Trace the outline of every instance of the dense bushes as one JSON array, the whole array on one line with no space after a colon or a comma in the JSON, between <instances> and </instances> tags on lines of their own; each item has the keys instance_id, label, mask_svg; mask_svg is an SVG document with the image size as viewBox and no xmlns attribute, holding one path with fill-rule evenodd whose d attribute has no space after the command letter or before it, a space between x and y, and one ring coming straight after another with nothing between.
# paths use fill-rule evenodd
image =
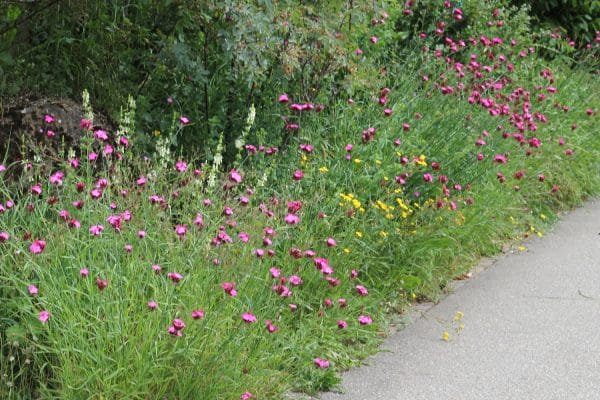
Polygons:
<instances>
[{"instance_id":1,"label":"dense bushes","mask_svg":"<svg viewBox=\"0 0 600 400\"><path fill-rule=\"evenodd\" d=\"M415 49L424 45L433 48L444 44L445 38L461 34L479 34L483 28L491 35L498 31L529 39L527 11L510 10L504 0L490 4L472 0L460 2L415 2L348 0L300 2L288 0L275 2L230 0L215 2L199 2L190 0L98 1L40 0L32 2L4 2L0 12L0 90L6 103L18 93L31 97L59 95L78 99L83 89L88 88L97 109L117 118L127 96L132 95L137 104L137 143L151 150L157 137L165 137L174 148L193 149L200 158L211 160L222 134L225 148L225 162L230 163L235 152L235 140L240 134L252 103L258 111L256 124L249 137L267 139L269 143L283 145L303 127L298 115L283 111L274 101L280 93L287 93L296 103L330 104L333 98L361 98L370 86L379 84L373 77L400 70L403 58L419 56ZM598 20L593 20L596 3L582 0L559 15L556 11L560 1L533 3L534 16L544 13L577 20L586 33L572 38L589 41ZM192 122L182 130L174 129L173 122L184 113ZM558 47L566 55L565 40L549 43L543 42L545 47ZM430 39L420 41L422 34Z\"/></svg>"}]
</instances>

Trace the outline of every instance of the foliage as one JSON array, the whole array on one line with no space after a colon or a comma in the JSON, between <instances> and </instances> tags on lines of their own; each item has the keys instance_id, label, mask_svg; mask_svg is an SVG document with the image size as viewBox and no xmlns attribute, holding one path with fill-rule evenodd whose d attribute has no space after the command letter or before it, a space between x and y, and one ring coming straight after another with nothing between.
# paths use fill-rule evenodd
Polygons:
<instances>
[{"instance_id":1,"label":"foliage","mask_svg":"<svg viewBox=\"0 0 600 400\"><path fill-rule=\"evenodd\" d=\"M567 42L576 41L578 47L583 47L589 44L593 44L597 36L597 32L600 31L600 2L596 0L530 0L526 1L522 0L513 0L512 3L519 6L526 4L530 6L532 15L536 18L537 22L551 29L558 28L561 36L566 34L567 38Z\"/></svg>"},{"instance_id":2,"label":"foliage","mask_svg":"<svg viewBox=\"0 0 600 400\"><path fill-rule=\"evenodd\" d=\"M123 77L149 73L137 96L111 98L119 106L120 124L115 133L94 129L87 94L82 144L77 150L64 148L57 160L27 160L2 160L0 172L0 398L34 398L279 398L290 388L310 393L334 387L338 373L375 349L386 329L388 313L404 310L418 299L437 299L449 280L462 275L480 256L496 254L504 244L541 234L558 212L600 192L600 142L597 135L599 85L587 71L540 57L539 43L527 37L527 16L524 9L483 7L464 1L461 22L455 20L457 7L422 3L410 7L424 19L411 22L402 2L361 14L362 2L306 2L281 14L287 3L147 2L173 18L157 18L158 29L125 37L123 15L143 21L151 12L112 1L90 8L100 19L110 11L118 23L105 31L115 49L124 52L121 41L152 47L155 57L139 59L134 69L124 57ZM35 125L35 143L63 141L53 133L57 120L49 114ZM181 145L207 147L193 157L180 155ZM119 72L114 57L95 73ZM152 101L172 97L155 116ZM99 36L87 30L68 46ZM342 18L326 19L344 5L348 11ZM256 13L273 14L275 19L244 19ZM441 21L448 21L441 36L434 33ZM257 51L251 41L272 43ZM278 27L267 31L257 28L262 24ZM209 113L202 100L208 92ZM103 96L98 85L91 94Z\"/></svg>"}]
</instances>

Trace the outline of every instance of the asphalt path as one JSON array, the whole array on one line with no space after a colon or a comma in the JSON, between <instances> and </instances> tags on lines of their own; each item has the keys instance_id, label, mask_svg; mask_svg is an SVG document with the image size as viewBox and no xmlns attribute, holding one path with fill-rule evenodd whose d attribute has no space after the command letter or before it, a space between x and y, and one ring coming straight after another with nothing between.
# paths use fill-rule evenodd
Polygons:
<instances>
[{"instance_id":1,"label":"asphalt path","mask_svg":"<svg viewBox=\"0 0 600 400\"><path fill-rule=\"evenodd\" d=\"M600 198L563 216L551 232L522 244L526 249L516 250L480 266L472 278L458 282L450 295L427 310L413 311L414 323L390 336L382 346L381 352L367 360L366 365L343 374L343 383L339 392L322 393L319 398L323 400L552 400L600 400ZM457 321L453 320L459 311L464 315ZM444 331L449 333L448 341L443 340Z\"/></svg>"}]
</instances>

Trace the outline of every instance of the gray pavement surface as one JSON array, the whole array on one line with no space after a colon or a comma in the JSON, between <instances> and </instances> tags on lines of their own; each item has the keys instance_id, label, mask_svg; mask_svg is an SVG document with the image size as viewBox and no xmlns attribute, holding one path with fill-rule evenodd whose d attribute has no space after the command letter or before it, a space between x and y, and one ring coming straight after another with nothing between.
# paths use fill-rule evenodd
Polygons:
<instances>
[{"instance_id":1,"label":"gray pavement surface","mask_svg":"<svg viewBox=\"0 0 600 400\"><path fill-rule=\"evenodd\" d=\"M522 244L528 249L499 257L491 266L458 285L453 293L425 312L413 324L389 337L384 344L381 352L367 360L367 366L351 370L343 375L342 393L330 392L320 394L321 400L466 400L477 399L504 400L600 400L600 198L565 215L552 231ZM465 327L458 336L452 328L453 318L458 310L464 313L461 322ZM451 337L447 342L441 339L446 329Z\"/></svg>"}]
</instances>

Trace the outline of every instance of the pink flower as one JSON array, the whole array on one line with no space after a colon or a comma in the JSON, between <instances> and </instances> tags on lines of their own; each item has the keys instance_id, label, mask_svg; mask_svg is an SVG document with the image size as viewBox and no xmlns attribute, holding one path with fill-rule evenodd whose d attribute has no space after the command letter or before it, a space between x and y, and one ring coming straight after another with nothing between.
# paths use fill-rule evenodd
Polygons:
<instances>
[{"instance_id":1,"label":"pink flower","mask_svg":"<svg viewBox=\"0 0 600 400\"><path fill-rule=\"evenodd\" d=\"M154 311L158 306L156 302L154 301L149 301L147 304L147 306L150 311Z\"/></svg>"},{"instance_id":2,"label":"pink flower","mask_svg":"<svg viewBox=\"0 0 600 400\"><path fill-rule=\"evenodd\" d=\"M291 285L294 286L298 286L303 283L302 279L299 276L295 275L291 275L288 280Z\"/></svg>"},{"instance_id":3,"label":"pink flower","mask_svg":"<svg viewBox=\"0 0 600 400\"><path fill-rule=\"evenodd\" d=\"M361 325L368 325L372 324L372 318L369 316L368 316L363 315L359 316L358 320Z\"/></svg>"},{"instance_id":4,"label":"pink flower","mask_svg":"<svg viewBox=\"0 0 600 400\"><path fill-rule=\"evenodd\" d=\"M173 319L172 326L178 331L179 331L183 330L186 326L186 324L180 319L175 319L174 321Z\"/></svg>"},{"instance_id":5,"label":"pink flower","mask_svg":"<svg viewBox=\"0 0 600 400\"><path fill-rule=\"evenodd\" d=\"M297 215L293 214L288 214L284 219L285 223L289 225L295 225L299 223L300 222L300 218Z\"/></svg>"},{"instance_id":6,"label":"pink flower","mask_svg":"<svg viewBox=\"0 0 600 400\"><path fill-rule=\"evenodd\" d=\"M87 268L84 268L80 269L80 275L82 278L86 278L89 274L89 270Z\"/></svg>"},{"instance_id":7,"label":"pink flower","mask_svg":"<svg viewBox=\"0 0 600 400\"><path fill-rule=\"evenodd\" d=\"M273 325L271 320L267 320L266 323L266 328L269 333L273 333L279 330L280 328L277 326Z\"/></svg>"},{"instance_id":8,"label":"pink flower","mask_svg":"<svg viewBox=\"0 0 600 400\"><path fill-rule=\"evenodd\" d=\"M0 243L3 243L9 240L10 238L10 236L8 232L3 231L1 232L0 233Z\"/></svg>"},{"instance_id":9,"label":"pink flower","mask_svg":"<svg viewBox=\"0 0 600 400\"><path fill-rule=\"evenodd\" d=\"M160 273L162 269L163 268L159 265L156 264L151 266L152 270L156 273Z\"/></svg>"},{"instance_id":10,"label":"pink flower","mask_svg":"<svg viewBox=\"0 0 600 400\"><path fill-rule=\"evenodd\" d=\"M36 240L30 245L29 249L31 253L35 254L39 254L43 252L46 246L46 242L43 240Z\"/></svg>"},{"instance_id":11,"label":"pink flower","mask_svg":"<svg viewBox=\"0 0 600 400\"><path fill-rule=\"evenodd\" d=\"M184 277L180 274L176 272L170 272L168 273L167 274L167 278L171 279L174 283L176 283L180 282L183 278Z\"/></svg>"},{"instance_id":12,"label":"pink flower","mask_svg":"<svg viewBox=\"0 0 600 400\"><path fill-rule=\"evenodd\" d=\"M189 124L190 121L189 118L185 117L186 116L181 116L179 119L179 120L182 125L186 125Z\"/></svg>"},{"instance_id":13,"label":"pink flower","mask_svg":"<svg viewBox=\"0 0 600 400\"><path fill-rule=\"evenodd\" d=\"M175 227L175 231L179 238L183 238L186 235L187 231L187 226L185 225L176 225Z\"/></svg>"},{"instance_id":14,"label":"pink flower","mask_svg":"<svg viewBox=\"0 0 600 400\"><path fill-rule=\"evenodd\" d=\"M89 231L92 235L97 236L98 236L101 234L104 229L105 228L101 225L94 225L90 227Z\"/></svg>"},{"instance_id":15,"label":"pink flower","mask_svg":"<svg viewBox=\"0 0 600 400\"><path fill-rule=\"evenodd\" d=\"M204 225L204 223L203 218L201 213L197 213L194 222L194 226L195 224L198 228L202 228Z\"/></svg>"},{"instance_id":16,"label":"pink flower","mask_svg":"<svg viewBox=\"0 0 600 400\"><path fill-rule=\"evenodd\" d=\"M96 281L97 286L100 291L102 291L108 286L109 282L108 280L103 280L99 278L97 278Z\"/></svg>"},{"instance_id":17,"label":"pink flower","mask_svg":"<svg viewBox=\"0 0 600 400\"><path fill-rule=\"evenodd\" d=\"M108 140L109 138L107 132L103 130L96 130L94 133L94 137L99 140L104 141Z\"/></svg>"},{"instance_id":18,"label":"pink flower","mask_svg":"<svg viewBox=\"0 0 600 400\"><path fill-rule=\"evenodd\" d=\"M182 173L186 171L188 166L187 165L183 160L178 160L176 163L175 167L178 172Z\"/></svg>"},{"instance_id":19,"label":"pink flower","mask_svg":"<svg viewBox=\"0 0 600 400\"><path fill-rule=\"evenodd\" d=\"M342 320L338 320L337 323L338 328L340 329L344 329L348 327L348 323L346 321Z\"/></svg>"},{"instance_id":20,"label":"pink flower","mask_svg":"<svg viewBox=\"0 0 600 400\"><path fill-rule=\"evenodd\" d=\"M247 232L240 232L238 235L239 238L241 242L246 243L248 242L250 238Z\"/></svg>"},{"instance_id":21,"label":"pink flower","mask_svg":"<svg viewBox=\"0 0 600 400\"><path fill-rule=\"evenodd\" d=\"M356 289L357 294L361 296L366 296L368 295L368 291L364 286L360 285L356 285L355 289Z\"/></svg>"},{"instance_id":22,"label":"pink flower","mask_svg":"<svg viewBox=\"0 0 600 400\"><path fill-rule=\"evenodd\" d=\"M315 358L314 361L314 363L317 368L324 369L329 368L330 364L328 360L319 358Z\"/></svg>"},{"instance_id":23,"label":"pink flower","mask_svg":"<svg viewBox=\"0 0 600 400\"><path fill-rule=\"evenodd\" d=\"M55 118L53 116L46 114L44 117L44 119L45 123L50 124L54 122L55 122Z\"/></svg>"},{"instance_id":24,"label":"pink flower","mask_svg":"<svg viewBox=\"0 0 600 400\"><path fill-rule=\"evenodd\" d=\"M494 161L499 163L503 164L507 163L507 161L506 157L500 154L496 154L495 156L494 154Z\"/></svg>"},{"instance_id":25,"label":"pink flower","mask_svg":"<svg viewBox=\"0 0 600 400\"><path fill-rule=\"evenodd\" d=\"M243 321L248 324L257 322L257 318L250 312L246 312L248 313L244 313L242 316Z\"/></svg>"},{"instance_id":26,"label":"pink flower","mask_svg":"<svg viewBox=\"0 0 600 400\"><path fill-rule=\"evenodd\" d=\"M378 38L376 36L372 36L370 39L371 43L376 44L378 42Z\"/></svg>"},{"instance_id":27,"label":"pink flower","mask_svg":"<svg viewBox=\"0 0 600 400\"><path fill-rule=\"evenodd\" d=\"M239 183L238 184L242 182L242 177L236 169L232 169L230 172L229 177L230 180L235 183Z\"/></svg>"},{"instance_id":28,"label":"pink flower","mask_svg":"<svg viewBox=\"0 0 600 400\"><path fill-rule=\"evenodd\" d=\"M331 237L326 240L326 245L329 247L333 247L337 246L337 242L332 238Z\"/></svg>"},{"instance_id":29,"label":"pink flower","mask_svg":"<svg viewBox=\"0 0 600 400\"><path fill-rule=\"evenodd\" d=\"M124 247L125 252L130 253L132 252L133 248L134 247L130 244L126 244Z\"/></svg>"},{"instance_id":30,"label":"pink flower","mask_svg":"<svg viewBox=\"0 0 600 400\"><path fill-rule=\"evenodd\" d=\"M302 180L304 176L303 172L300 170L296 170L293 175L293 180L298 181Z\"/></svg>"},{"instance_id":31,"label":"pink flower","mask_svg":"<svg viewBox=\"0 0 600 400\"><path fill-rule=\"evenodd\" d=\"M34 285L29 285L28 287L28 291L31 296L36 296L38 293L38 288Z\"/></svg>"},{"instance_id":32,"label":"pink flower","mask_svg":"<svg viewBox=\"0 0 600 400\"><path fill-rule=\"evenodd\" d=\"M251 392L247 391L241 395L240 399L243 400L251 400L249 399L253 398L253 394Z\"/></svg>"},{"instance_id":33,"label":"pink flower","mask_svg":"<svg viewBox=\"0 0 600 400\"><path fill-rule=\"evenodd\" d=\"M145 238L146 234L146 232L142 230L141 230L137 232L138 237L141 239Z\"/></svg>"},{"instance_id":34,"label":"pink flower","mask_svg":"<svg viewBox=\"0 0 600 400\"><path fill-rule=\"evenodd\" d=\"M42 310L44 311L40 311L39 314L38 318L42 323L46 323L49 319L50 318L50 314L48 311Z\"/></svg>"},{"instance_id":35,"label":"pink flower","mask_svg":"<svg viewBox=\"0 0 600 400\"><path fill-rule=\"evenodd\" d=\"M363 54L363 50L359 48L358 49L357 48L355 52L357 56L358 54L359 56Z\"/></svg>"},{"instance_id":36,"label":"pink flower","mask_svg":"<svg viewBox=\"0 0 600 400\"><path fill-rule=\"evenodd\" d=\"M42 188L40 184L35 184L37 185L32 186L30 190L32 194L40 196L42 192Z\"/></svg>"},{"instance_id":37,"label":"pink flower","mask_svg":"<svg viewBox=\"0 0 600 400\"><path fill-rule=\"evenodd\" d=\"M191 314L192 318L196 320L204 318L204 316L205 314L203 309L199 309L197 310L193 310Z\"/></svg>"},{"instance_id":38,"label":"pink flower","mask_svg":"<svg viewBox=\"0 0 600 400\"><path fill-rule=\"evenodd\" d=\"M289 100L289 98L287 94L284 93L279 96L278 101L281 103L287 103Z\"/></svg>"},{"instance_id":39,"label":"pink flower","mask_svg":"<svg viewBox=\"0 0 600 400\"><path fill-rule=\"evenodd\" d=\"M89 131L93 129L92 121L87 119L83 118L80 122L79 128L84 129Z\"/></svg>"},{"instance_id":40,"label":"pink flower","mask_svg":"<svg viewBox=\"0 0 600 400\"><path fill-rule=\"evenodd\" d=\"M146 177L142 176L136 180L136 184L140 186L141 186L145 185L147 181Z\"/></svg>"},{"instance_id":41,"label":"pink flower","mask_svg":"<svg viewBox=\"0 0 600 400\"><path fill-rule=\"evenodd\" d=\"M237 296L237 292L235 289L235 285L237 285L233 282L225 282L221 284L221 288L225 291L225 293L232 297L236 297Z\"/></svg>"}]
</instances>

